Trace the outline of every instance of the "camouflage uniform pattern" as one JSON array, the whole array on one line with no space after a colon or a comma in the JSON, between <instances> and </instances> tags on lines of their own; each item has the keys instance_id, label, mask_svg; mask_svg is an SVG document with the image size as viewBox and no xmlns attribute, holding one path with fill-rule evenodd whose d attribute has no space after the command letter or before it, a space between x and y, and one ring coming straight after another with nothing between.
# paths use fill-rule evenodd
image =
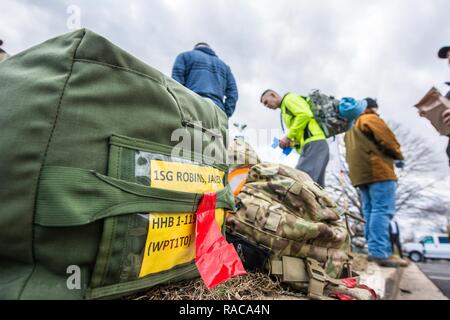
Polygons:
<instances>
[{"instance_id":1,"label":"camouflage uniform pattern","mask_svg":"<svg viewBox=\"0 0 450 320\"><path fill-rule=\"evenodd\" d=\"M328 96L322 93L318 90L314 90L307 98L307 100L310 105L315 118L320 125L327 138L348 131L350 123L339 115L339 100L338 100L332 96Z\"/></svg>"},{"instance_id":2,"label":"camouflage uniform pattern","mask_svg":"<svg viewBox=\"0 0 450 320\"><path fill-rule=\"evenodd\" d=\"M9 58L9 55L5 52L0 49L0 62L2 62L8 58Z\"/></svg>"},{"instance_id":3,"label":"camouflage uniform pattern","mask_svg":"<svg viewBox=\"0 0 450 320\"><path fill-rule=\"evenodd\" d=\"M123 238L127 240L123 246L127 249L122 268L121 268L119 281L122 282L131 281L139 278L139 274L141 269L144 253L148 231L149 219L149 214L141 213L129 218L130 229L126 231L126 235Z\"/></svg>"},{"instance_id":4,"label":"camouflage uniform pattern","mask_svg":"<svg viewBox=\"0 0 450 320\"><path fill-rule=\"evenodd\" d=\"M234 138L230 143L228 147L228 162L230 166L230 171L240 167L249 166L257 164L261 162L257 154L251 146L243 140L239 138Z\"/></svg>"},{"instance_id":5,"label":"camouflage uniform pattern","mask_svg":"<svg viewBox=\"0 0 450 320\"><path fill-rule=\"evenodd\" d=\"M340 221L340 215L335 204L321 187L314 182L307 174L283 165L265 163L261 163L251 168L246 184L236 198L237 208L236 212L229 215L227 219L227 225L230 231L243 235L251 241L270 249L272 254L272 259L278 259L284 256L303 258L309 257L319 261L329 276L336 278L341 275L344 265L349 262L350 238L348 231L344 223Z\"/></svg>"}]
</instances>

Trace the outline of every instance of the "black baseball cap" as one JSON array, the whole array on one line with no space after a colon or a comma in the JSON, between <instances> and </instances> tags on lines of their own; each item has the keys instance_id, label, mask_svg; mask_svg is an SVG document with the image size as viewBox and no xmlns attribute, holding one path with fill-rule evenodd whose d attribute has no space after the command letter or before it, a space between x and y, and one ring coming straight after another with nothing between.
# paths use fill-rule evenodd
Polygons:
<instances>
[{"instance_id":1,"label":"black baseball cap","mask_svg":"<svg viewBox=\"0 0 450 320\"><path fill-rule=\"evenodd\" d=\"M445 46L440 49L438 53L438 57L442 59L446 59L447 57L447 53L450 49L450 46Z\"/></svg>"},{"instance_id":2,"label":"black baseball cap","mask_svg":"<svg viewBox=\"0 0 450 320\"><path fill-rule=\"evenodd\" d=\"M210 45L208 43L204 42L201 42L197 43L194 47L194 48L201 47L206 47L210 48Z\"/></svg>"},{"instance_id":3,"label":"black baseball cap","mask_svg":"<svg viewBox=\"0 0 450 320\"><path fill-rule=\"evenodd\" d=\"M363 99L366 100L367 104L367 108L378 108L378 104L377 101L371 98L367 98Z\"/></svg>"}]
</instances>

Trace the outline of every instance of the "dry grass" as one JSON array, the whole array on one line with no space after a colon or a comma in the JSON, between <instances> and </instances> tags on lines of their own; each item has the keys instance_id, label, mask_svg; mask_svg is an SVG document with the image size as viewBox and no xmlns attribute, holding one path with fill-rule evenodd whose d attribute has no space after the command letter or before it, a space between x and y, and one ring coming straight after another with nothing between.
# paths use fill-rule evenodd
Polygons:
<instances>
[{"instance_id":1,"label":"dry grass","mask_svg":"<svg viewBox=\"0 0 450 320\"><path fill-rule=\"evenodd\" d=\"M352 254L354 258L352 266L355 271L360 272L365 272L367 269L368 264L367 255L358 253L352 253Z\"/></svg>"},{"instance_id":2,"label":"dry grass","mask_svg":"<svg viewBox=\"0 0 450 320\"><path fill-rule=\"evenodd\" d=\"M141 300L258 300L274 298L284 295L302 297L302 295L292 292L287 289L283 288L279 282L269 277L268 275L260 273L250 274L233 278L218 286L212 289L207 289L202 280L198 279L179 282L175 284L158 286L153 288L146 292L127 297L126 299Z\"/></svg>"},{"instance_id":3,"label":"dry grass","mask_svg":"<svg viewBox=\"0 0 450 320\"><path fill-rule=\"evenodd\" d=\"M253 300L288 299L306 299L305 295L295 291L266 274L260 273L248 273L248 274L232 278L224 283L212 289L207 289L202 280L199 278L192 280L187 280L172 284L157 286L147 291L125 297L128 300ZM358 272L365 272L368 264L367 257L365 254L351 253L354 257L353 264L353 269Z\"/></svg>"}]
</instances>

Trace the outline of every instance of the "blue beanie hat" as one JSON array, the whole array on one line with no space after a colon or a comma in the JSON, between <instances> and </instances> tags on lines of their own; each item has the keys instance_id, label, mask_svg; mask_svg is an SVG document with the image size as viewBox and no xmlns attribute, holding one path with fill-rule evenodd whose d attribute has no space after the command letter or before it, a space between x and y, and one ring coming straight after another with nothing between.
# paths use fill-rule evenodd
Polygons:
<instances>
[{"instance_id":1,"label":"blue beanie hat","mask_svg":"<svg viewBox=\"0 0 450 320\"><path fill-rule=\"evenodd\" d=\"M341 99L339 106L339 112L340 116L346 119L351 122L352 121L358 118L364 111L367 107L368 103L367 104L367 100L356 100L353 98L349 97L345 97Z\"/></svg>"}]
</instances>

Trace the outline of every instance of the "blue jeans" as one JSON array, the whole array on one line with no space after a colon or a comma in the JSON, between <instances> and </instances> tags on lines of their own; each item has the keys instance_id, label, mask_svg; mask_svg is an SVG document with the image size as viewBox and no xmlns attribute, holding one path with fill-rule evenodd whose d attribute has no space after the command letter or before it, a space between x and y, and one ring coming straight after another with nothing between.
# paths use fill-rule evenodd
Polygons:
<instances>
[{"instance_id":1,"label":"blue jeans","mask_svg":"<svg viewBox=\"0 0 450 320\"><path fill-rule=\"evenodd\" d=\"M365 234L368 244L368 250L369 256L380 258L389 258L392 254L392 250L389 233L389 224L395 213L396 181L382 181L361 186L360 188L362 199L362 206L364 217L366 221L365 230Z\"/></svg>"}]
</instances>

